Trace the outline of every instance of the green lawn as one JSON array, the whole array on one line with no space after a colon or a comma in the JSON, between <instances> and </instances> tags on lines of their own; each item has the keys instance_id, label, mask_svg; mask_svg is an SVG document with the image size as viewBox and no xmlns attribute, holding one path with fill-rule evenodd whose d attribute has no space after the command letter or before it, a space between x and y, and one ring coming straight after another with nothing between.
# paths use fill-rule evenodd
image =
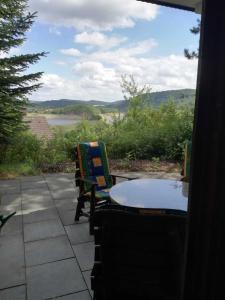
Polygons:
<instances>
[{"instance_id":1,"label":"green lawn","mask_svg":"<svg viewBox=\"0 0 225 300\"><path fill-rule=\"evenodd\" d=\"M28 163L20 163L16 164L1 164L0 167L0 179L8 179L15 178L19 176L31 176L40 174L41 171L33 165Z\"/></svg>"}]
</instances>

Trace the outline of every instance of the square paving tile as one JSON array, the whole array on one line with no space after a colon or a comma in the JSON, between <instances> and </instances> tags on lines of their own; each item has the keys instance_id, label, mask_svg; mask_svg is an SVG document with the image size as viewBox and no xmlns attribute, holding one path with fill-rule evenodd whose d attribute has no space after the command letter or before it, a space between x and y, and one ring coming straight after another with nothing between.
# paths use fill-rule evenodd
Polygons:
<instances>
[{"instance_id":1,"label":"square paving tile","mask_svg":"<svg viewBox=\"0 0 225 300\"><path fill-rule=\"evenodd\" d=\"M48 186L46 182L42 180L38 181L25 181L21 182L21 187L22 191L26 190L43 189L47 190L48 188Z\"/></svg>"},{"instance_id":2,"label":"square paving tile","mask_svg":"<svg viewBox=\"0 0 225 300\"><path fill-rule=\"evenodd\" d=\"M7 289L1 290L0 293L0 299L5 300L26 300L26 289L25 285L20 286Z\"/></svg>"},{"instance_id":3,"label":"square paving tile","mask_svg":"<svg viewBox=\"0 0 225 300\"><path fill-rule=\"evenodd\" d=\"M54 191L51 191L51 196L52 194L53 199L57 200L58 199L75 198L77 197L77 193L75 193L75 189L73 188L65 188L63 189L58 190Z\"/></svg>"},{"instance_id":4,"label":"square paving tile","mask_svg":"<svg viewBox=\"0 0 225 300\"><path fill-rule=\"evenodd\" d=\"M11 179L7 180L0 180L0 187L5 187L3 188L7 187L6 188L10 187L19 186L20 184L20 180L16 179Z\"/></svg>"},{"instance_id":5,"label":"square paving tile","mask_svg":"<svg viewBox=\"0 0 225 300\"><path fill-rule=\"evenodd\" d=\"M48 239L25 243L25 251L26 265L29 266L41 264L49 262L51 262L68 258L74 257L74 253L73 252L67 236L58 236L60 237L50 238Z\"/></svg>"},{"instance_id":6,"label":"square paving tile","mask_svg":"<svg viewBox=\"0 0 225 300\"><path fill-rule=\"evenodd\" d=\"M56 208L52 207L53 208L48 208L40 210L34 211L27 213L24 214L24 218L23 219L24 223L31 223L43 221L54 219L58 219L59 217L58 213Z\"/></svg>"},{"instance_id":7,"label":"square paving tile","mask_svg":"<svg viewBox=\"0 0 225 300\"><path fill-rule=\"evenodd\" d=\"M35 189L27 189L22 191L22 198L25 199L32 199L30 200L37 198L35 197L46 196L52 197L51 196L49 189L45 188L41 188L37 189L37 188Z\"/></svg>"},{"instance_id":8,"label":"square paving tile","mask_svg":"<svg viewBox=\"0 0 225 300\"><path fill-rule=\"evenodd\" d=\"M46 182L47 184L50 189L54 191L55 190L65 190L63 189L73 188L73 190L75 186L73 182L73 181L66 179L60 180L53 178L54 179L46 180Z\"/></svg>"},{"instance_id":9,"label":"square paving tile","mask_svg":"<svg viewBox=\"0 0 225 300\"><path fill-rule=\"evenodd\" d=\"M22 234L16 235L9 235L0 237L0 289L7 288L12 286L21 285L25 283L25 277L24 254L24 248Z\"/></svg>"},{"instance_id":10,"label":"square paving tile","mask_svg":"<svg viewBox=\"0 0 225 300\"><path fill-rule=\"evenodd\" d=\"M80 292L64 296L58 298L56 299L63 300L91 300L91 299L90 295L88 291L84 291Z\"/></svg>"},{"instance_id":11,"label":"square paving tile","mask_svg":"<svg viewBox=\"0 0 225 300\"><path fill-rule=\"evenodd\" d=\"M24 215L29 213L32 212L41 211L47 209L56 207L55 206L54 201L49 197L44 197L44 198L40 196L41 197L30 200L26 200L28 199L22 201L22 207L23 213Z\"/></svg>"},{"instance_id":12,"label":"square paving tile","mask_svg":"<svg viewBox=\"0 0 225 300\"><path fill-rule=\"evenodd\" d=\"M14 184L7 186L1 186L0 184L0 193L3 194L15 194L20 192L20 185L18 184L12 185Z\"/></svg>"},{"instance_id":13,"label":"square paving tile","mask_svg":"<svg viewBox=\"0 0 225 300\"><path fill-rule=\"evenodd\" d=\"M17 193L13 194L8 194L1 196L0 194L0 204L4 210L13 211L21 210L21 199L22 201L21 195L20 193Z\"/></svg>"},{"instance_id":14,"label":"square paving tile","mask_svg":"<svg viewBox=\"0 0 225 300\"><path fill-rule=\"evenodd\" d=\"M58 212L59 212L60 218L64 226L66 225L70 225L75 224L75 219L74 221L75 216L75 212L77 211L73 210L69 210L59 209ZM88 222L88 218L81 217L79 222L81 223L86 222Z\"/></svg>"},{"instance_id":15,"label":"square paving tile","mask_svg":"<svg viewBox=\"0 0 225 300\"><path fill-rule=\"evenodd\" d=\"M95 247L93 242L87 242L89 243L84 243L76 245L73 246L73 249L79 264L82 271L91 270L93 266L94 262L94 249Z\"/></svg>"},{"instance_id":16,"label":"square paving tile","mask_svg":"<svg viewBox=\"0 0 225 300\"><path fill-rule=\"evenodd\" d=\"M89 291L91 295L92 296L93 296L93 292L91 288L91 270L83 272L82 273L83 275L86 283L88 287Z\"/></svg>"},{"instance_id":17,"label":"square paving tile","mask_svg":"<svg viewBox=\"0 0 225 300\"><path fill-rule=\"evenodd\" d=\"M39 175L41 176L28 176L20 177L20 179L21 183L26 182L37 182L44 181L45 179L43 175Z\"/></svg>"},{"instance_id":18,"label":"square paving tile","mask_svg":"<svg viewBox=\"0 0 225 300\"><path fill-rule=\"evenodd\" d=\"M68 210L72 210L76 209L77 203L77 199L73 198L71 199L70 197L69 199L65 198L66 199L62 199L56 200L54 201L57 208L58 209Z\"/></svg>"},{"instance_id":19,"label":"square paving tile","mask_svg":"<svg viewBox=\"0 0 225 300\"><path fill-rule=\"evenodd\" d=\"M0 240L2 235L9 235L22 234L23 228L23 224L22 220L23 220L22 216L22 212L21 211L17 211L17 213L9 219L5 225L3 227L1 231ZM4 213L6 212L1 210L1 213L2 211ZM6 213L7 215L9 212Z\"/></svg>"},{"instance_id":20,"label":"square paving tile","mask_svg":"<svg viewBox=\"0 0 225 300\"><path fill-rule=\"evenodd\" d=\"M70 206L74 209L65 209L65 207L63 206L59 206L58 211L62 222L64 226L69 225L85 223L88 223L89 221L88 217L82 216L80 218L78 222L77 222L74 220L75 216L77 203L76 203L72 206L72 205ZM83 211L87 212L88 214L89 210L87 207L87 209L83 209ZM68 206L69 208L69 203ZM59 201L61 201L60 199Z\"/></svg>"},{"instance_id":21,"label":"square paving tile","mask_svg":"<svg viewBox=\"0 0 225 300\"><path fill-rule=\"evenodd\" d=\"M74 173L53 173L45 174L44 176L47 181L50 180L55 180L53 179L61 181L74 180L75 172L74 170Z\"/></svg>"},{"instance_id":22,"label":"square paving tile","mask_svg":"<svg viewBox=\"0 0 225 300\"><path fill-rule=\"evenodd\" d=\"M74 186L73 182L69 181L69 180L61 182L59 181L53 180L55 181L47 181L48 186L52 191L56 191L71 189L75 190L75 186Z\"/></svg>"},{"instance_id":23,"label":"square paving tile","mask_svg":"<svg viewBox=\"0 0 225 300\"><path fill-rule=\"evenodd\" d=\"M82 224L77 224L66 226L65 227L67 233L71 243L73 245L85 242L93 241L93 235L92 237L89 233L89 223L80 223Z\"/></svg>"},{"instance_id":24,"label":"square paving tile","mask_svg":"<svg viewBox=\"0 0 225 300\"><path fill-rule=\"evenodd\" d=\"M24 240L25 242L38 240L48 238L64 235L65 233L64 229L61 223L58 219L54 219L56 220L51 220L39 222L34 223L24 224Z\"/></svg>"},{"instance_id":25,"label":"square paving tile","mask_svg":"<svg viewBox=\"0 0 225 300\"><path fill-rule=\"evenodd\" d=\"M39 299L37 300L57 297L76 292L84 290L87 288L75 259L68 259L66 260L60 261L37 266L27 268L27 295L28 300L33 299L31 300Z\"/></svg>"}]
</instances>

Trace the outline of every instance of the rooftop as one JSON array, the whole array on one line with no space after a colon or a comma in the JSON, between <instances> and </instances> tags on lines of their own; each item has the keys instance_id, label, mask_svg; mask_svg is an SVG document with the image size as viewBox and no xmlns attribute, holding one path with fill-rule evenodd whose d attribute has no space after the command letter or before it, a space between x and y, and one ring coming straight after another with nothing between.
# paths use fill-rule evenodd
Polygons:
<instances>
[{"instance_id":1,"label":"rooftop","mask_svg":"<svg viewBox=\"0 0 225 300\"><path fill-rule=\"evenodd\" d=\"M200 14L202 5L202 0L137 0L140 1L147 2L156 4L161 5L177 8L186 10L193 11Z\"/></svg>"},{"instance_id":2,"label":"rooftop","mask_svg":"<svg viewBox=\"0 0 225 300\"><path fill-rule=\"evenodd\" d=\"M43 116L39 116L35 117L26 117L23 119L27 122L30 129L33 134L40 138L45 138L49 139L53 138L53 134L48 124L47 119Z\"/></svg>"}]
</instances>

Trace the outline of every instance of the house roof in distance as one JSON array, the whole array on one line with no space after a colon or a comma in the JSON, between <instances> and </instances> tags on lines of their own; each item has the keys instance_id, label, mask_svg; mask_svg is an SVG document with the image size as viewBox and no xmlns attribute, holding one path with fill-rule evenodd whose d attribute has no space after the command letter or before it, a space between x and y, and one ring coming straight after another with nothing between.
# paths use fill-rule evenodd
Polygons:
<instances>
[{"instance_id":1,"label":"house roof in distance","mask_svg":"<svg viewBox=\"0 0 225 300\"><path fill-rule=\"evenodd\" d=\"M202 0L137 0L139 1L151 3L161 5L175 8L192 11L197 13L201 13L202 4Z\"/></svg>"},{"instance_id":2,"label":"house roof in distance","mask_svg":"<svg viewBox=\"0 0 225 300\"><path fill-rule=\"evenodd\" d=\"M38 116L34 117L25 117L24 120L27 123L30 130L33 134L40 138L44 138L49 139L53 138L53 134L48 124L47 119L43 116Z\"/></svg>"}]
</instances>

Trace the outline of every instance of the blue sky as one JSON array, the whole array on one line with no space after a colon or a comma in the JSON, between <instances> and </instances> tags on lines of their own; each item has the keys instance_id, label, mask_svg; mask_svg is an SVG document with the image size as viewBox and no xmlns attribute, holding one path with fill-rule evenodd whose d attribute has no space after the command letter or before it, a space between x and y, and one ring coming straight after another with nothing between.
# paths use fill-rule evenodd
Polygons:
<instances>
[{"instance_id":1,"label":"blue sky","mask_svg":"<svg viewBox=\"0 0 225 300\"><path fill-rule=\"evenodd\" d=\"M183 53L184 48L198 49L198 38L190 33L189 29L196 24L197 14L129 0L124 1L116 0L109 4L107 0L53 0L29 0L30 11L37 11L38 16L35 23L27 36L27 41L18 51L25 53L44 51L49 52L48 56L35 65L31 67L29 71L44 71L42 79L43 87L31 96L31 100L47 100L65 98L87 100L94 99L110 101L122 99L120 84L120 78L122 74L133 74L140 85L149 84L154 92L155 91L184 88L195 88L196 83L197 61L189 61L184 58Z\"/></svg>"}]
</instances>

